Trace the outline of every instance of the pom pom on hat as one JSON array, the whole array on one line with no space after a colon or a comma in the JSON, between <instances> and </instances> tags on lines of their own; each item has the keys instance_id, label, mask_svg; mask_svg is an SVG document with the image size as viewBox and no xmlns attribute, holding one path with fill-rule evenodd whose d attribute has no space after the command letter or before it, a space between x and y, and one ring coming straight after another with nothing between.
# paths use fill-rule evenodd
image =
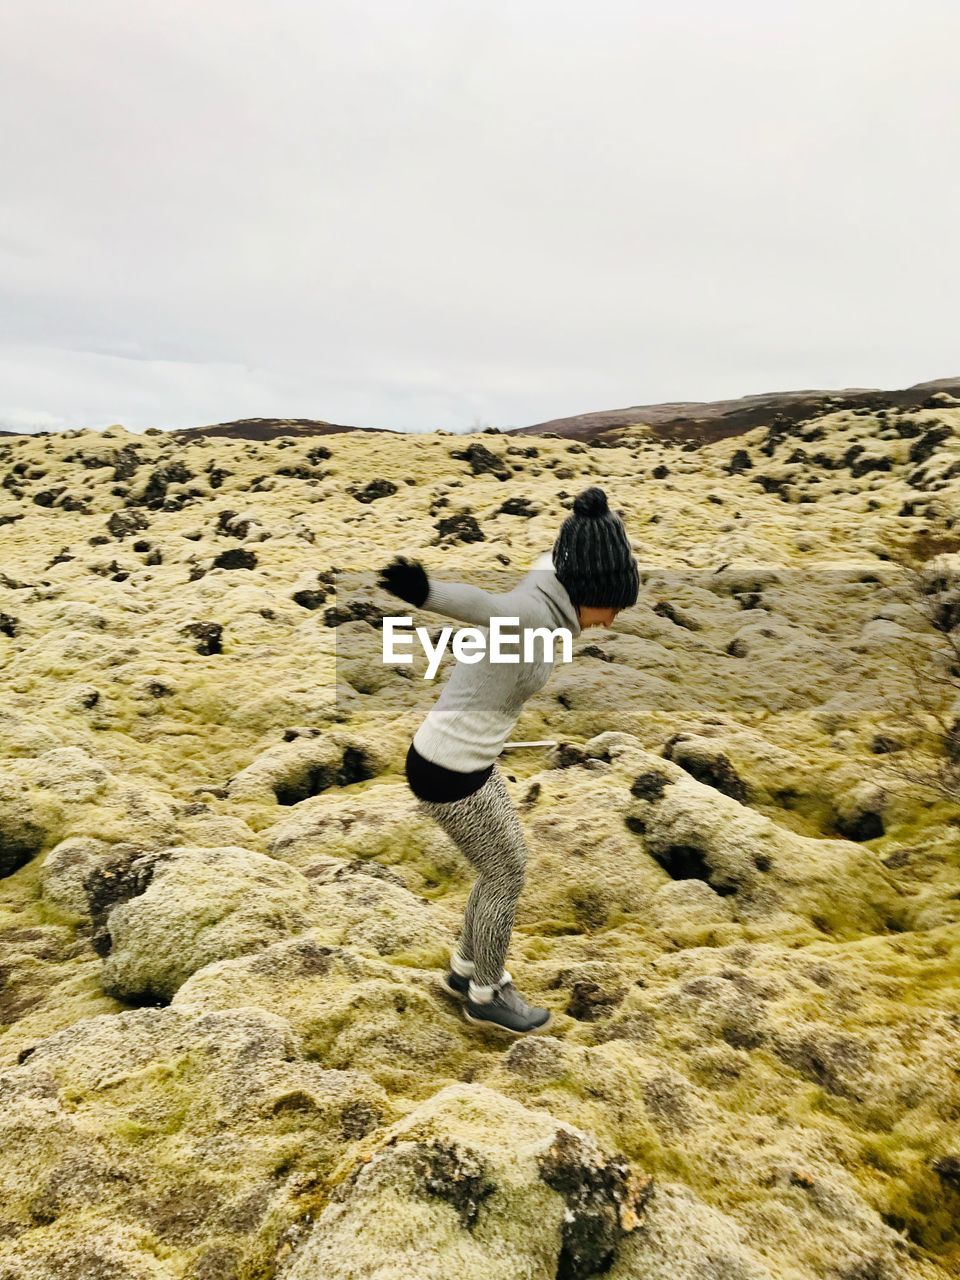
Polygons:
<instances>
[{"instance_id":1,"label":"pom pom on hat","mask_svg":"<svg viewBox=\"0 0 960 1280\"><path fill-rule=\"evenodd\" d=\"M573 505L573 510L576 515L583 517L599 517L608 513L609 509L607 497L603 489L595 486L582 491L575 499Z\"/></svg>"}]
</instances>

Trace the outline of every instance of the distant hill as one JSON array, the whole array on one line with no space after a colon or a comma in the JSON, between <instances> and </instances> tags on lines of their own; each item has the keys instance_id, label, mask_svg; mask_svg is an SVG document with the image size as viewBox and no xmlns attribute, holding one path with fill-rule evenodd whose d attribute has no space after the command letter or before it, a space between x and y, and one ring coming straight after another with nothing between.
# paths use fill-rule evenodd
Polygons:
<instances>
[{"instance_id":1,"label":"distant hill","mask_svg":"<svg viewBox=\"0 0 960 1280\"><path fill-rule=\"evenodd\" d=\"M553 434L565 439L590 440L621 427L643 422L661 439L693 440L702 443L738 435L771 421L777 415L794 422L832 409L875 409L884 407L916 409L937 404L932 398L942 391L960 398L960 376L919 383L905 389L846 388L835 390L804 390L766 393L710 402L670 402L593 412L557 419L503 432L512 435L534 435ZM386 429L345 425L310 419L251 418L172 432L185 440L202 436L236 437L265 441L282 436L319 436L354 431L378 431L388 434L400 434Z\"/></svg>"},{"instance_id":2,"label":"distant hill","mask_svg":"<svg viewBox=\"0 0 960 1280\"><path fill-rule=\"evenodd\" d=\"M917 383L905 389L848 388L831 390L803 390L765 393L709 402L669 402L590 412L503 431L511 435L549 435L578 440L591 440L626 426L644 424L660 439L668 440L690 440L700 443L736 436L779 417L794 422L834 409L925 408L937 407L940 392L960 399L960 376ZM387 434L406 434L385 428L361 427L312 419L251 418L170 431L171 435L186 440L204 437L226 437L268 441L284 436L323 436L357 431ZM20 433L0 429L0 436L15 437L24 434L50 435L56 432Z\"/></svg>"},{"instance_id":3,"label":"distant hill","mask_svg":"<svg viewBox=\"0 0 960 1280\"><path fill-rule=\"evenodd\" d=\"M381 432L387 429L354 426L330 423L322 420L302 419L249 418L235 421L174 431L170 434L187 439L202 437L230 437L264 441L283 436L320 436L355 431Z\"/></svg>"},{"instance_id":4,"label":"distant hill","mask_svg":"<svg viewBox=\"0 0 960 1280\"><path fill-rule=\"evenodd\" d=\"M832 409L936 407L937 392L960 397L960 376L919 383L905 389L888 391L860 388L833 390L807 390L767 393L711 402L673 402L594 412L552 420L513 430L510 434L529 435L554 434L563 438L589 440L620 427L641 423L648 425L659 438L693 440L704 443L741 434L770 422L776 415L794 422Z\"/></svg>"}]
</instances>

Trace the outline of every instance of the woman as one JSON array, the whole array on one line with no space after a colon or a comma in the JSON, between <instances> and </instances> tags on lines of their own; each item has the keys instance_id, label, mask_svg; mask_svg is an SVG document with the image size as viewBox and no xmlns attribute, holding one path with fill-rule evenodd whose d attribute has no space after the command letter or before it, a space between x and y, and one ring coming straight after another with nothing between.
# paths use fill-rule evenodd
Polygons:
<instances>
[{"instance_id":1,"label":"woman","mask_svg":"<svg viewBox=\"0 0 960 1280\"><path fill-rule=\"evenodd\" d=\"M406 776L423 812L433 817L476 869L478 874L467 902L463 923L443 986L465 1002L465 1018L518 1035L545 1029L550 1020L550 1011L528 1005L513 986L505 961L518 899L524 883L527 852L521 827L496 761L527 700L545 684L552 668L542 645L533 651L543 658L509 664L490 662L488 655L474 663L458 662L438 699L415 735L406 759ZM494 617L519 618L520 627L568 628L574 638L587 626L610 626L619 611L636 603L640 577L622 521L609 507L604 491L594 486L579 495L554 544L551 567L536 567L509 592L495 594L472 586L431 581L420 563L397 557L382 572L378 584L407 603L482 628Z\"/></svg>"}]
</instances>

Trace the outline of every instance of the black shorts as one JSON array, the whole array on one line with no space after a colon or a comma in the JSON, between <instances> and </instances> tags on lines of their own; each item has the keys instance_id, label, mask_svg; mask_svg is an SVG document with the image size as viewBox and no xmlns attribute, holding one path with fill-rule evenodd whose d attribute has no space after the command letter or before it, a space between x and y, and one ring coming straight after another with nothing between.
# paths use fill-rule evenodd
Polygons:
<instances>
[{"instance_id":1,"label":"black shorts","mask_svg":"<svg viewBox=\"0 0 960 1280\"><path fill-rule=\"evenodd\" d=\"M483 769L470 772L454 771L426 760L411 743L406 758L406 776L412 791L418 798L426 801L443 803L465 798L481 788L492 774L493 764Z\"/></svg>"}]
</instances>

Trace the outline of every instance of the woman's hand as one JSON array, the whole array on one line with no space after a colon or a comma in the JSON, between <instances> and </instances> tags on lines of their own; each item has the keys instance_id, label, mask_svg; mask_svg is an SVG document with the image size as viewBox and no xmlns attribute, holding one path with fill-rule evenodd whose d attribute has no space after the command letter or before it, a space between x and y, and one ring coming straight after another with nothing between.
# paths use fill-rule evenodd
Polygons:
<instances>
[{"instance_id":1,"label":"woman's hand","mask_svg":"<svg viewBox=\"0 0 960 1280\"><path fill-rule=\"evenodd\" d=\"M380 571L377 586L418 608L423 606L429 591L429 581L426 573L419 561L410 561L399 555Z\"/></svg>"}]
</instances>

